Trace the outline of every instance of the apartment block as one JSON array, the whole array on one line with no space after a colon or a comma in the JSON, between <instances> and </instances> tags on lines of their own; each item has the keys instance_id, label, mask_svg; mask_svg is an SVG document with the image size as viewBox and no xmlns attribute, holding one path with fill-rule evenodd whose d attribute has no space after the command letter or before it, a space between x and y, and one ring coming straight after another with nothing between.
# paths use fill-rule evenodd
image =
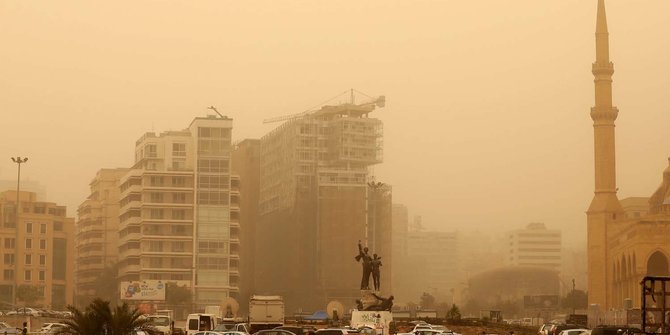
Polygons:
<instances>
[{"instance_id":1,"label":"apartment block","mask_svg":"<svg viewBox=\"0 0 670 335\"><path fill-rule=\"evenodd\" d=\"M118 261L118 244L120 185L121 178L129 171L125 168L116 169L100 169L90 183L90 195L78 208L78 220L76 224L76 270L75 281L77 296L84 304L98 295L96 291L96 281L105 268L114 267Z\"/></svg>"},{"instance_id":2,"label":"apartment block","mask_svg":"<svg viewBox=\"0 0 670 335\"><path fill-rule=\"evenodd\" d=\"M382 278L382 291L390 292L391 244L391 190L388 185L372 183L369 167L382 162L382 141L383 129L381 121L368 116L377 106L383 106L383 97L370 102L358 104L352 102L326 107L290 119L260 139L260 176L259 217L256 242L255 285L259 293L280 294L286 298L287 308L320 308L329 301L334 300L351 303L360 296L360 266L352 259L357 253L358 239L369 246L370 251L379 253L384 259Z\"/></svg>"},{"instance_id":3,"label":"apartment block","mask_svg":"<svg viewBox=\"0 0 670 335\"><path fill-rule=\"evenodd\" d=\"M32 304L47 306L53 309L64 309L66 305L73 303L74 287L74 219L66 216L66 208L51 202L37 201L37 195L33 192L20 191L18 221L16 212L17 198L17 191L5 191L0 194L0 252L2 256L0 284L0 301L10 302L17 298L17 303L26 305L15 292L22 286L36 287L42 296Z\"/></svg>"},{"instance_id":4,"label":"apartment block","mask_svg":"<svg viewBox=\"0 0 670 335\"><path fill-rule=\"evenodd\" d=\"M514 230L507 233L508 253L506 264L514 266L522 266L537 267L549 269L559 272L561 268L562 262L561 244L562 242L560 230L553 230L547 229L544 223L530 223L523 229Z\"/></svg>"},{"instance_id":5,"label":"apartment block","mask_svg":"<svg viewBox=\"0 0 670 335\"><path fill-rule=\"evenodd\" d=\"M239 178L231 175L231 144L232 118L210 116L205 118L195 118L187 129L179 131L169 131L158 134L147 133L135 142L135 164L120 181L119 244L119 281L154 280L171 281L192 288L197 307L221 303L227 297L239 298L240 271Z\"/></svg>"}]
</instances>

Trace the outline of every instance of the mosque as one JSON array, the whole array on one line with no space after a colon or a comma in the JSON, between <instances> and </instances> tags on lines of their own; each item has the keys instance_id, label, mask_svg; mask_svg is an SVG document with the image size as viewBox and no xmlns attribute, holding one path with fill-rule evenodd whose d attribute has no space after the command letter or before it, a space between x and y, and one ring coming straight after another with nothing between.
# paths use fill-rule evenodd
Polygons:
<instances>
[{"instance_id":1,"label":"mosque","mask_svg":"<svg viewBox=\"0 0 670 335\"><path fill-rule=\"evenodd\" d=\"M596 60L592 67L595 86L595 105L590 112L594 128L595 175L595 193L587 213L588 275L588 296L589 304L596 304L604 311L641 306L641 279L647 275L669 276L670 234L670 165L663 173L661 185L650 197L636 197L619 200L617 196L615 153L615 122L619 110L612 105L612 76L615 69L609 57L609 37L604 0L598 0L596 32Z\"/></svg>"}]
</instances>

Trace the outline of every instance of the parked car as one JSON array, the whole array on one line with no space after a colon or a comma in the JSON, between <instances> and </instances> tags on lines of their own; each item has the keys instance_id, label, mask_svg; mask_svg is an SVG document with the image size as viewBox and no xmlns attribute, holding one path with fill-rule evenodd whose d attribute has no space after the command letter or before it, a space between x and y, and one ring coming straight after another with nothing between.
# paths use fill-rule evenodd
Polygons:
<instances>
[{"instance_id":1,"label":"parked car","mask_svg":"<svg viewBox=\"0 0 670 335\"><path fill-rule=\"evenodd\" d=\"M641 330L637 328L618 327L614 326L599 326L591 330L591 335L617 335L636 334L641 333Z\"/></svg>"},{"instance_id":2,"label":"parked car","mask_svg":"<svg viewBox=\"0 0 670 335\"><path fill-rule=\"evenodd\" d=\"M42 327L39 331L39 333L47 333L53 328L66 327L68 326L62 323L44 323Z\"/></svg>"},{"instance_id":3,"label":"parked car","mask_svg":"<svg viewBox=\"0 0 670 335\"><path fill-rule=\"evenodd\" d=\"M561 335L579 335L586 331L588 331L588 329L580 328L576 329L567 329L563 330L558 334Z\"/></svg>"},{"instance_id":4,"label":"parked car","mask_svg":"<svg viewBox=\"0 0 670 335\"><path fill-rule=\"evenodd\" d=\"M306 334L310 331L315 331L314 329L304 328L305 327L291 326L279 326L281 327L276 327L273 329L277 329L286 330L293 333L297 335L301 335Z\"/></svg>"},{"instance_id":5,"label":"parked car","mask_svg":"<svg viewBox=\"0 0 670 335\"><path fill-rule=\"evenodd\" d=\"M574 329L582 329L583 327L579 325L573 324L553 324L549 332L549 335L559 335L561 331L565 330Z\"/></svg>"},{"instance_id":6,"label":"parked car","mask_svg":"<svg viewBox=\"0 0 670 335\"><path fill-rule=\"evenodd\" d=\"M317 330L315 334L318 335L348 335L349 333L358 332L351 329L341 328L328 328L324 329L321 329Z\"/></svg>"},{"instance_id":7,"label":"parked car","mask_svg":"<svg viewBox=\"0 0 670 335\"><path fill-rule=\"evenodd\" d=\"M289 331L281 329L267 329L265 330L261 330L253 334L256 335L297 335Z\"/></svg>"},{"instance_id":8,"label":"parked car","mask_svg":"<svg viewBox=\"0 0 670 335\"><path fill-rule=\"evenodd\" d=\"M26 307L22 307L8 312L5 314L9 316L12 315L27 315L37 317L41 316L41 314L38 309Z\"/></svg>"}]
</instances>

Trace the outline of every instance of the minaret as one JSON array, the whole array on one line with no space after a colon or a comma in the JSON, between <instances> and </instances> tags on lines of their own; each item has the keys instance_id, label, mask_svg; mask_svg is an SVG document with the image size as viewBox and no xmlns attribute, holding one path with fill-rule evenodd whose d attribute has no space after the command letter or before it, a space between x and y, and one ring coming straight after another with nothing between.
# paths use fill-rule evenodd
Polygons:
<instances>
[{"instance_id":1,"label":"minaret","mask_svg":"<svg viewBox=\"0 0 670 335\"><path fill-rule=\"evenodd\" d=\"M619 303L611 301L610 295L611 279L609 275L611 266L608 261L608 250L607 241L608 227L618 219L622 218L623 211L617 197L615 157L615 121L618 114L618 109L612 105L612 76L614 72L613 64L609 58L609 39L604 0L598 0L596 32L596 60L592 67L592 72L595 78L595 106L591 110L590 115L594 122L595 193L587 214L588 276L588 292L589 304L598 304L604 309L608 309Z\"/></svg>"}]
</instances>

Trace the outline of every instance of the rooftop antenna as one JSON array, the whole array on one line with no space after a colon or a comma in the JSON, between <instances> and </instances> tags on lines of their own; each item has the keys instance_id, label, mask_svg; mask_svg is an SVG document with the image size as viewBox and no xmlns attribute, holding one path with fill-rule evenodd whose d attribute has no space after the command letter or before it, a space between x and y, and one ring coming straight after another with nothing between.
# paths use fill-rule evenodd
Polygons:
<instances>
[{"instance_id":1,"label":"rooftop antenna","mask_svg":"<svg viewBox=\"0 0 670 335\"><path fill-rule=\"evenodd\" d=\"M220 113L219 113L217 109L215 109L217 108L213 106L210 106L206 108L212 110L215 112L222 118L226 118Z\"/></svg>"}]
</instances>

